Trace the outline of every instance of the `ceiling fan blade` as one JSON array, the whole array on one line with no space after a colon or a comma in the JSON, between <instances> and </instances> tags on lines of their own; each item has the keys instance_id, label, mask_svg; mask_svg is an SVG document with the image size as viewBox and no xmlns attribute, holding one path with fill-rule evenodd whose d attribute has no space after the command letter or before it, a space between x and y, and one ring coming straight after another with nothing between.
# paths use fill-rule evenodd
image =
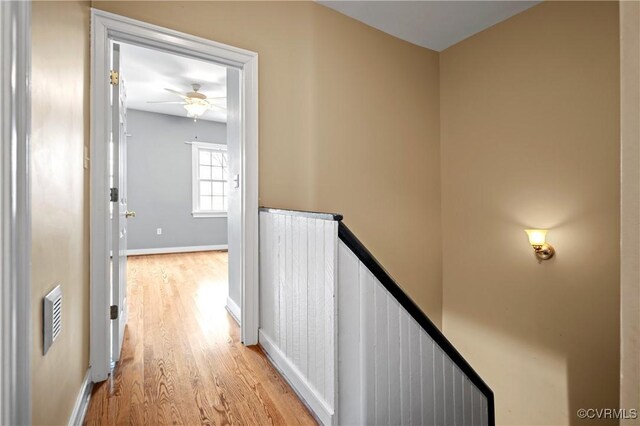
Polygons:
<instances>
[{"instance_id":1,"label":"ceiling fan blade","mask_svg":"<svg viewBox=\"0 0 640 426\"><path fill-rule=\"evenodd\" d=\"M227 99L227 97L225 96L223 97L207 97L207 100L212 99Z\"/></svg>"},{"instance_id":2,"label":"ceiling fan blade","mask_svg":"<svg viewBox=\"0 0 640 426\"><path fill-rule=\"evenodd\" d=\"M183 98L184 98L188 97L184 94L175 90L167 88L163 89L165 90L172 93L177 95Z\"/></svg>"},{"instance_id":3,"label":"ceiling fan blade","mask_svg":"<svg viewBox=\"0 0 640 426\"><path fill-rule=\"evenodd\" d=\"M154 104L185 104L185 102L181 101L147 101L147 103Z\"/></svg>"}]
</instances>

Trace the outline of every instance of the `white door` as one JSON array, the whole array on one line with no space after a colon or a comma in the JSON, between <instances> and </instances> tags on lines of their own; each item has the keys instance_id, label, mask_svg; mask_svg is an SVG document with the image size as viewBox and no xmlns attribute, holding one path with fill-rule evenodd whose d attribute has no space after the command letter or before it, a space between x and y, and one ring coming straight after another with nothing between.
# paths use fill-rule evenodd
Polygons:
<instances>
[{"instance_id":1,"label":"white door","mask_svg":"<svg viewBox=\"0 0 640 426\"><path fill-rule=\"evenodd\" d=\"M113 43L113 61L111 81L112 85L111 102L111 134L112 140L111 147L112 199L112 242L111 297L112 304L111 313L111 359L113 363L119 361L127 318L127 292L126 279L127 257L127 218L136 214L127 211L126 169L126 114L125 101L126 97L120 64L120 45Z\"/></svg>"}]
</instances>

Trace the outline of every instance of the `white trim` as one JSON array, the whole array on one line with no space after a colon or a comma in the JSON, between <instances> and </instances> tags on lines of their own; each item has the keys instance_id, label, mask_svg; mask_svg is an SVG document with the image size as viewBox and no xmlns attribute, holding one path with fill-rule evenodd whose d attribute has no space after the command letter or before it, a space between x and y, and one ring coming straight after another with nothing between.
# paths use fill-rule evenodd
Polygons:
<instances>
[{"instance_id":1,"label":"white trim","mask_svg":"<svg viewBox=\"0 0 640 426\"><path fill-rule=\"evenodd\" d=\"M640 33L640 5L636 2L619 2L620 32L620 124L621 128L620 163L621 182L620 189L620 348L620 408L640 408L640 126L638 119L640 112ZM638 424L636 419L622 419L620 425Z\"/></svg>"},{"instance_id":2,"label":"white trim","mask_svg":"<svg viewBox=\"0 0 640 426\"><path fill-rule=\"evenodd\" d=\"M30 298L31 280L31 219L29 163L31 124L31 2L1 2L0 3L0 346L0 424L31 424L31 302Z\"/></svg>"},{"instance_id":3,"label":"white trim","mask_svg":"<svg viewBox=\"0 0 640 426\"><path fill-rule=\"evenodd\" d=\"M90 256L91 284L91 327L90 362L93 382L105 380L109 373L109 321L108 308L109 302L108 269L109 249L108 242L109 228L108 165L107 144L109 132L108 123L103 119L109 112L109 87L107 79L109 68L109 43L113 40L130 43L180 55L223 64L240 70L242 91L241 116L242 137L240 142L242 154L241 162L242 232L241 238L242 288L242 315L241 338L246 345L258 344L258 296L259 292L258 273L258 54L252 52L98 10L92 8L91 23L91 151L93 159L91 170L91 252Z\"/></svg>"},{"instance_id":4,"label":"white trim","mask_svg":"<svg viewBox=\"0 0 640 426\"><path fill-rule=\"evenodd\" d=\"M220 150L227 151L228 149L228 145L219 143L208 142L202 141L188 141L184 143L194 146L210 149Z\"/></svg>"},{"instance_id":5,"label":"white trim","mask_svg":"<svg viewBox=\"0 0 640 426\"><path fill-rule=\"evenodd\" d=\"M89 405L93 384L90 379L91 375L89 368L86 373L79 392L76 399L68 424L70 426L78 426L82 425Z\"/></svg>"},{"instance_id":6,"label":"white trim","mask_svg":"<svg viewBox=\"0 0 640 426\"><path fill-rule=\"evenodd\" d=\"M226 305L225 307L229 313L239 326L241 325L241 311L239 306L229 297L227 297L226 301Z\"/></svg>"},{"instance_id":7,"label":"white trim","mask_svg":"<svg viewBox=\"0 0 640 426\"><path fill-rule=\"evenodd\" d=\"M228 212L198 212L194 211L191 213L193 218L227 218L228 216Z\"/></svg>"},{"instance_id":8,"label":"white trim","mask_svg":"<svg viewBox=\"0 0 640 426\"><path fill-rule=\"evenodd\" d=\"M228 249L228 245L224 244L225 245L217 245L195 246L173 247L160 248L140 249L128 249L126 253L128 256L139 255L163 254L174 253L200 252L203 251L219 251Z\"/></svg>"},{"instance_id":9,"label":"white trim","mask_svg":"<svg viewBox=\"0 0 640 426\"><path fill-rule=\"evenodd\" d=\"M241 274L242 291L241 310L241 337L244 345L253 345L258 344L259 318L259 201L259 146L258 125L259 121L258 110L258 57L256 53L252 58L248 58L241 74L241 112L240 117L242 137L241 136L242 166L240 180L241 184L242 210L242 263Z\"/></svg>"},{"instance_id":10,"label":"white trim","mask_svg":"<svg viewBox=\"0 0 640 426\"><path fill-rule=\"evenodd\" d=\"M291 363L287 357L274 343L265 333L263 329L259 329L259 344L270 359L275 367L304 402L321 423L327 425L333 424L334 416L333 410L325 404L314 388L305 380L304 376L295 365Z\"/></svg>"},{"instance_id":11,"label":"white trim","mask_svg":"<svg viewBox=\"0 0 640 426\"><path fill-rule=\"evenodd\" d=\"M97 382L105 380L109 374L110 364L110 329L109 310L110 290L108 285L109 279L109 265L106 261L106 255L110 250L109 202L105 195L109 189L108 141L105 137L109 130L109 122L103 118L108 116L109 108L97 100L109 99L109 88L105 80L109 66L108 58L104 58L108 51L107 27L96 24L96 16L92 14L91 33L91 105L90 111L91 119L91 145L90 150L92 158L90 173L90 317L90 361L92 381Z\"/></svg>"}]
</instances>

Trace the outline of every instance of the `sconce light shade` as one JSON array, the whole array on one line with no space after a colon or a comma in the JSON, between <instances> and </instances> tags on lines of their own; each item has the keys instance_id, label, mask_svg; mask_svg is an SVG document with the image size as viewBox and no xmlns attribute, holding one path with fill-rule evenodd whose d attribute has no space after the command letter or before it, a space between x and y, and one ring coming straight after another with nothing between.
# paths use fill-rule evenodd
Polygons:
<instances>
[{"instance_id":1,"label":"sconce light shade","mask_svg":"<svg viewBox=\"0 0 640 426\"><path fill-rule=\"evenodd\" d=\"M548 231L544 229L526 229L525 232L527 233L528 237L530 243L533 248L536 255L540 260L547 260L551 258L555 253L555 249L550 245L546 243L546 235Z\"/></svg>"},{"instance_id":2,"label":"sconce light shade","mask_svg":"<svg viewBox=\"0 0 640 426\"><path fill-rule=\"evenodd\" d=\"M545 244L546 236L548 231L543 229L528 229L524 231L528 234L529 241L532 246L541 246Z\"/></svg>"}]
</instances>

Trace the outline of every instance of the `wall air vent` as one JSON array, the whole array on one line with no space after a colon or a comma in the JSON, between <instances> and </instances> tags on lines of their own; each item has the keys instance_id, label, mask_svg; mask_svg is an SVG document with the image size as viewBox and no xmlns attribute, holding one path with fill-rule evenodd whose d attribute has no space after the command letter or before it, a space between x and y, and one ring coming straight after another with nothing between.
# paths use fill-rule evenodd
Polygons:
<instances>
[{"instance_id":1,"label":"wall air vent","mask_svg":"<svg viewBox=\"0 0 640 426\"><path fill-rule=\"evenodd\" d=\"M61 286L57 285L51 292L46 295L43 301L43 330L44 338L43 353L45 354L61 332L62 318L62 295Z\"/></svg>"}]
</instances>

